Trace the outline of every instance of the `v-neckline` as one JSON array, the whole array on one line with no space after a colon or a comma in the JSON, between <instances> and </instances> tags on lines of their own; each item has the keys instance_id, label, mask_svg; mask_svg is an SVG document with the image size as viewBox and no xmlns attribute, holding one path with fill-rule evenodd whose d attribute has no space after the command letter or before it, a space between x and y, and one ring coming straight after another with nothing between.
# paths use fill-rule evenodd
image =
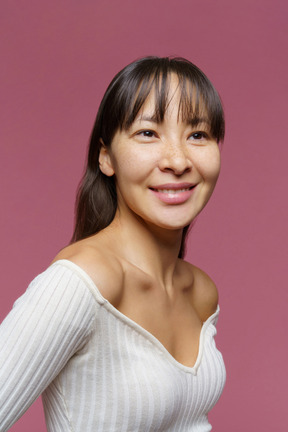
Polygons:
<instances>
[{"instance_id":1,"label":"v-neckline","mask_svg":"<svg viewBox=\"0 0 288 432\"><path fill-rule=\"evenodd\" d=\"M201 362L204 345L204 337L206 330L212 322L216 320L219 314L220 308L218 304L216 311L203 322L200 332L198 344L198 351L194 365L190 367L176 360L176 359L168 350L158 338L135 321L124 314L112 305L102 294L88 273L72 261L66 259L62 259L54 262L52 265L60 264L77 272L81 279L86 282L93 296L95 297L96 301L105 306L108 311L114 315L118 319L131 327L157 347L173 365L185 372L196 375Z\"/></svg>"}]
</instances>

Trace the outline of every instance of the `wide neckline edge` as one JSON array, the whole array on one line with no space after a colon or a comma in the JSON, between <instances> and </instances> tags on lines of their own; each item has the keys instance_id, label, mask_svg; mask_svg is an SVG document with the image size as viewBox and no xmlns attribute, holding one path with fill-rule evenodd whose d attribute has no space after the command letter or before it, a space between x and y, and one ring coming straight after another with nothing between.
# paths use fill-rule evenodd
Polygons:
<instances>
[{"instance_id":1,"label":"wide neckline edge","mask_svg":"<svg viewBox=\"0 0 288 432\"><path fill-rule=\"evenodd\" d=\"M199 367L200 366L203 353L204 335L207 328L215 318L219 315L220 307L218 303L216 311L203 322L200 333L199 340L198 352L195 363L192 367L183 364L177 361L161 342L151 333L139 324L121 312L108 301L101 293L97 286L87 272L74 262L67 259L60 259L52 263L51 267L55 265L61 265L75 271L87 285L91 293L97 302L105 307L111 313L124 324L128 325L135 330L145 338L154 344L168 359L174 365L185 372L196 375Z\"/></svg>"}]
</instances>

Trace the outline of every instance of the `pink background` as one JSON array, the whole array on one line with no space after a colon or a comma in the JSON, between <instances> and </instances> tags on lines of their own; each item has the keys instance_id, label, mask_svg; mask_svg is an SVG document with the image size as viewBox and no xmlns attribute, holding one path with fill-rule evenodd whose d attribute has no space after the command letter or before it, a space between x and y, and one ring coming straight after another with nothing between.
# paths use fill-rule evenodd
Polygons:
<instances>
[{"instance_id":1,"label":"pink background","mask_svg":"<svg viewBox=\"0 0 288 432\"><path fill-rule=\"evenodd\" d=\"M286 283L287 253L287 160L288 156L287 83L287 0L176 0L125 0L95 1L51 0L47 3L36 0L1 1L0 28L0 50L1 56L0 79L1 106L0 110L1 260L0 284L1 288L0 317L1 321L32 278L46 267L61 247L68 243L72 232L75 190L82 172L86 146L99 102L107 85L116 72L130 61L145 55L178 55L186 57L202 68L215 84L224 101L227 123L227 133L223 151L223 168L214 196L195 226L189 242L188 259L206 270L217 283L220 293L221 316L218 325L217 342L225 357L228 377L224 394L210 416L215 432L287 431L287 288ZM41 403L37 401L11 431L40 432L45 430Z\"/></svg>"}]
</instances>

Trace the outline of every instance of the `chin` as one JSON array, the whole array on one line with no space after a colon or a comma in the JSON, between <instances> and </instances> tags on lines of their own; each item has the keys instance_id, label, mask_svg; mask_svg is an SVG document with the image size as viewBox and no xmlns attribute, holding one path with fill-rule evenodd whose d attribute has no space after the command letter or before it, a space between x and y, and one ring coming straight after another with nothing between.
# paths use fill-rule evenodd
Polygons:
<instances>
[{"instance_id":1,"label":"chin","mask_svg":"<svg viewBox=\"0 0 288 432\"><path fill-rule=\"evenodd\" d=\"M193 222L200 212L201 210L199 211L194 213L189 217L187 217L187 212L186 215L176 215L170 214L161 220L158 220L160 227L160 225L164 228L171 230L177 230L182 229L189 225Z\"/></svg>"},{"instance_id":2,"label":"chin","mask_svg":"<svg viewBox=\"0 0 288 432\"><path fill-rule=\"evenodd\" d=\"M170 223L167 223L167 219L166 221L155 223L154 221L154 224L160 228L165 229L171 231L177 231L182 230L189 225L194 222L194 218L192 219L186 219L182 221L176 222L174 221Z\"/></svg>"}]
</instances>

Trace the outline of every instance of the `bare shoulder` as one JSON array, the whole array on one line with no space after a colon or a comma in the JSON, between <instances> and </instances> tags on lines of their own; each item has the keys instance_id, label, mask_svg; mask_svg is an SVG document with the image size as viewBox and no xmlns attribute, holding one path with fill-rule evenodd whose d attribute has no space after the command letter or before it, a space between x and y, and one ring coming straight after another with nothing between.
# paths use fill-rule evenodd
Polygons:
<instances>
[{"instance_id":1,"label":"bare shoulder","mask_svg":"<svg viewBox=\"0 0 288 432\"><path fill-rule=\"evenodd\" d=\"M212 315L216 311L219 299L218 292L216 285L209 275L199 268L187 262L183 262L185 263L186 271L192 275L192 280L191 299L196 310L200 317L203 322Z\"/></svg>"},{"instance_id":2,"label":"bare shoulder","mask_svg":"<svg viewBox=\"0 0 288 432\"><path fill-rule=\"evenodd\" d=\"M63 249L58 253L53 262L64 259L68 260L76 264L88 274L103 296L105 298L116 307L121 300L124 276L122 265L117 256L110 251L109 248L105 248L101 240L99 242L89 239L85 239L68 246Z\"/></svg>"}]
</instances>

